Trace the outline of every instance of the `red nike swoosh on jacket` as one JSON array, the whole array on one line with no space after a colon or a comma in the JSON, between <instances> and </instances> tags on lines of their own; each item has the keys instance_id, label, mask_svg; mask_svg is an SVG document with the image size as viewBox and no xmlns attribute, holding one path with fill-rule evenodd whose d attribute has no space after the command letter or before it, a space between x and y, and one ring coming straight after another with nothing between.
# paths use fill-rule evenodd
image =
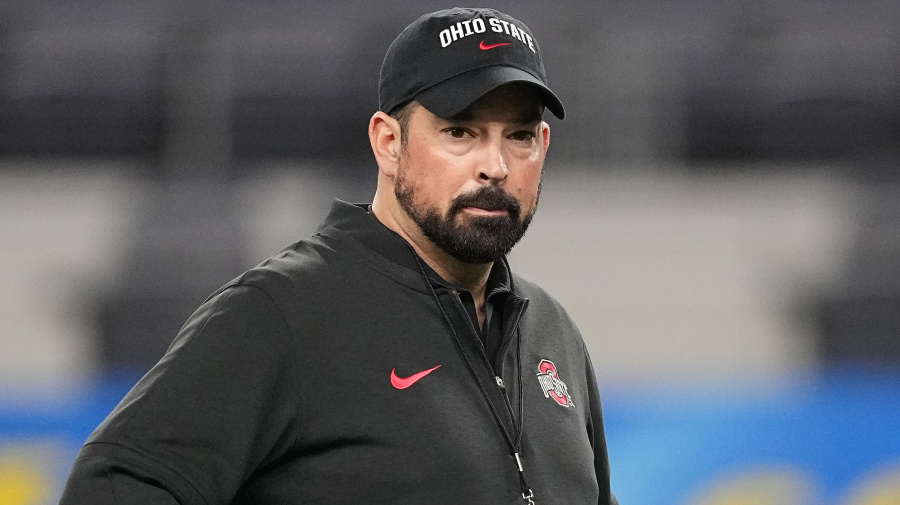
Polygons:
<instances>
[{"instance_id":1,"label":"red nike swoosh on jacket","mask_svg":"<svg viewBox=\"0 0 900 505\"><path fill-rule=\"evenodd\" d=\"M391 384L396 388L401 390L410 387L416 382L441 366L440 364L430 369L422 371L405 378L398 377L396 374L396 368L393 369L391 373Z\"/></svg>"},{"instance_id":2,"label":"red nike swoosh on jacket","mask_svg":"<svg viewBox=\"0 0 900 505\"><path fill-rule=\"evenodd\" d=\"M487 50L502 46L509 45L511 45L511 42L504 43L500 43L487 45L484 40L482 40L479 46L481 50Z\"/></svg>"}]
</instances>

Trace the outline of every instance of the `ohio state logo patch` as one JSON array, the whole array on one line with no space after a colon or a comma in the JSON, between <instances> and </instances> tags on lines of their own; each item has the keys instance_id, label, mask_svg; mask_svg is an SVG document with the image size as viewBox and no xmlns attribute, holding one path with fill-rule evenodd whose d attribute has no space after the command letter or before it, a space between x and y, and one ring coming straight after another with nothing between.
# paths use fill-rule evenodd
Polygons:
<instances>
[{"instance_id":1,"label":"ohio state logo patch","mask_svg":"<svg viewBox=\"0 0 900 505\"><path fill-rule=\"evenodd\" d=\"M559 377L556 367L552 361L543 358L539 364L538 368L539 372L537 375L539 382L546 398L552 398L558 405L568 408L574 408L575 406L568 391L566 384Z\"/></svg>"}]
</instances>

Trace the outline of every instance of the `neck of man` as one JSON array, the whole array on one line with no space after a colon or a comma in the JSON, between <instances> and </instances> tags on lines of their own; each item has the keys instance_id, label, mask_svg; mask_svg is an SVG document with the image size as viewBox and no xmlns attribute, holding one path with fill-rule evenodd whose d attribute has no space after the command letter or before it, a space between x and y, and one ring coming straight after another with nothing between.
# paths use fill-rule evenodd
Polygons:
<instances>
[{"instance_id":1,"label":"neck of man","mask_svg":"<svg viewBox=\"0 0 900 505\"><path fill-rule=\"evenodd\" d=\"M443 279L457 288L468 291L473 298L478 320L479 327L484 324L485 314L485 299L486 285L493 263L475 264L462 262L450 256L423 236L425 242L423 247L417 243L407 239L420 258L424 261Z\"/></svg>"},{"instance_id":2,"label":"neck of man","mask_svg":"<svg viewBox=\"0 0 900 505\"><path fill-rule=\"evenodd\" d=\"M392 212L385 206L379 205L377 195L372 207L372 212L379 221L407 241L419 257L444 280L459 289L466 290L472 295L480 325L483 324L485 313L484 308L486 284L494 262L476 264L463 262L451 256L428 239L422 232L418 225L404 212Z\"/></svg>"}]
</instances>

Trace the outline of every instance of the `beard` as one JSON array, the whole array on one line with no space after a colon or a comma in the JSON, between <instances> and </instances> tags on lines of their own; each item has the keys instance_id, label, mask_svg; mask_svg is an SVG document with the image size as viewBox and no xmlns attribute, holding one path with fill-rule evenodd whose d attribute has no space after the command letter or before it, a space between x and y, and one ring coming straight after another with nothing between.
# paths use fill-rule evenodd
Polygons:
<instances>
[{"instance_id":1,"label":"beard","mask_svg":"<svg viewBox=\"0 0 900 505\"><path fill-rule=\"evenodd\" d=\"M494 262L509 253L527 231L537 206L537 199L534 209L523 216L520 203L497 185L484 186L474 192L458 196L452 202L445 215L441 215L437 209L428 207L417 198L417 188L406 180L402 168L397 175L394 191L398 203L419 227L427 238L450 256L464 263L479 264ZM465 207L475 207L491 210L504 210L507 214L503 216L469 216L464 214ZM542 183L538 186L539 197Z\"/></svg>"}]
</instances>

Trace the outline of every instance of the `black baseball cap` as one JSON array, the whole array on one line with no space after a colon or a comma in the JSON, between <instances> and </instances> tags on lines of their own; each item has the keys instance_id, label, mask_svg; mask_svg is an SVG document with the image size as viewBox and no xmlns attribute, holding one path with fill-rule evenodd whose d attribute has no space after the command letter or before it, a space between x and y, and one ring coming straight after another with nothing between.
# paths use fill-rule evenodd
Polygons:
<instances>
[{"instance_id":1,"label":"black baseball cap","mask_svg":"<svg viewBox=\"0 0 900 505\"><path fill-rule=\"evenodd\" d=\"M531 83L540 90L544 105L560 120L566 115L562 103L546 84L546 76L539 46L532 32L521 22L496 10L481 8L454 8L424 15L408 26L399 34L388 49L380 72L379 91L379 109L387 114L415 99L436 116L447 118L455 116L483 95L504 84L515 82Z\"/></svg>"}]
</instances>

